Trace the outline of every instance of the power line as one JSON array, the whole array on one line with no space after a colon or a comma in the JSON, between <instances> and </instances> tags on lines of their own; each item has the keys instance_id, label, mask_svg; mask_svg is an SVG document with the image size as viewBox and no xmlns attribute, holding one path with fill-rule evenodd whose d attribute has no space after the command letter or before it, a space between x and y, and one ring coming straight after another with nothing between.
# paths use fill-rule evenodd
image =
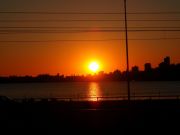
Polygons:
<instances>
[{"instance_id":1,"label":"power line","mask_svg":"<svg viewBox=\"0 0 180 135\"><path fill-rule=\"evenodd\" d=\"M50 14L97 14L101 15L106 14L116 14L114 15L119 14L124 14L124 12L56 12L50 11L52 12L48 11L0 11L0 14L36 14L41 15L41 14L45 15ZM180 11L174 11L160 12L161 11L155 12L156 11L152 12L148 12L144 11L146 12L142 11L144 12L127 12L127 14L180 14Z\"/></svg>"},{"instance_id":2,"label":"power line","mask_svg":"<svg viewBox=\"0 0 180 135\"><path fill-rule=\"evenodd\" d=\"M99 15L104 14L124 14L120 12L53 12L39 11L1 11L0 14L41 14L39 15L43 14L47 15L45 14L101 14Z\"/></svg>"},{"instance_id":3,"label":"power line","mask_svg":"<svg viewBox=\"0 0 180 135\"><path fill-rule=\"evenodd\" d=\"M86 21L84 22L89 21L98 21L102 22L106 21L110 22L108 21L124 21L122 20L117 20L119 19L115 20L108 20L110 19L102 20L96 20L98 19L94 20L93 19L89 20L91 19L86 19L72 20L65 20L59 19L61 20L57 19L55 20L49 19L45 20L0 20L0 22L11 22L9 23L13 22L11 23L16 22L73 22Z\"/></svg>"},{"instance_id":4,"label":"power line","mask_svg":"<svg viewBox=\"0 0 180 135\"><path fill-rule=\"evenodd\" d=\"M9 23L20 22L24 22L22 23L27 22L92 22L90 21L97 22L124 22L124 20L115 19L113 20L106 19L102 20L92 19L81 19L77 20L77 19L72 20L74 19L68 20L64 20L60 19L60 20L58 19L54 20L50 19L44 20L35 20L31 19L33 20L0 20L1 23ZM148 19L144 20L129 20L127 21L140 22L144 22L146 21L151 22L155 22L160 21L160 22L164 21L162 22L166 21L170 22L172 21L173 23L173 21L177 22L177 21L179 22L180 20L176 19L170 20L165 19L163 20L151 20Z\"/></svg>"},{"instance_id":5,"label":"power line","mask_svg":"<svg viewBox=\"0 0 180 135\"><path fill-rule=\"evenodd\" d=\"M120 28L124 28L122 27L71 27L67 26L69 27L65 27L63 26L64 27L59 26L61 27L54 26L56 27L52 26L34 26L36 27L32 26L33 27L29 26L31 27L24 26L26 27L19 26L21 27L15 26L12 27L10 26L11 27L7 26L1 27L0 25L0 29L27 29L25 28L30 29L72 29L76 28L83 29L93 29L91 28L96 29L105 29L105 28L109 29L109 28L113 29ZM179 26L178 28L180 28Z\"/></svg>"},{"instance_id":6,"label":"power line","mask_svg":"<svg viewBox=\"0 0 180 135\"><path fill-rule=\"evenodd\" d=\"M124 32L123 28L122 30L0 30L0 34L15 34L22 33L22 34L26 33L30 33L37 34L42 33L46 34L53 33L89 33L104 32L108 33L113 32L115 33L120 32ZM128 32L180 32L180 29L158 29L160 30L154 29L138 29L134 30L128 30Z\"/></svg>"},{"instance_id":7,"label":"power line","mask_svg":"<svg viewBox=\"0 0 180 135\"><path fill-rule=\"evenodd\" d=\"M179 40L180 38L138 38L140 39L136 38L138 39L128 39L131 40Z\"/></svg>"},{"instance_id":8,"label":"power line","mask_svg":"<svg viewBox=\"0 0 180 135\"><path fill-rule=\"evenodd\" d=\"M180 11L172 11L160 12L161 11L157 12L153 11L155 12L148 12L144 11L146 12L129 12L126 14L180 14Z\"/></svg>"},{"instance_id":9,"label":"power line","mask_svg":"<svg viewBox=\"0 0 180 135\"><path fill-rule=\"evenodd\" d=\"M23 40L15 40L11 41L7 40L0 40L1 43L34 43L38 42L36 43L41 42L100 42L113 41L117 41L126 40L124 39L97 39L93 40L25 40L27 41ZM134 40L132 41L139 40L180 40L180 38L132 38L128 40Z\"/></svg>"},{"instance_id":10,"label":"power line","mask_svg":"<svg viewBox=\"0 0 180 135\"><path fill-rule=\"evenodd\" d=\"M130 32L164 32L162 31L167 32L179 32L180 30L178 29L151 29L153 30L146 29L142 30L144 29L141 29L137 30L127 30Z\"/></svg>"},{"instance_id":11,"label":"power line","mask_svg":"<svg viewBox=\"0 0 180 135\"><path fill-rule=\"evenodd\" d=\"M10 42L8 43L20 42L24 43L25 42L31 42L29 43L33 42L31 43L36 42L91 42L98 41L96 42L101 41L116 41L121 39L103 39L101 40L43 40L29 41L23 41L21 40L17 41L19 40L12 41L4 40L0 41L1 42Z\"/></svg>"},{"instance_id":12,"label":"power line","mask_svg":"<svg viewBox=\"0 0 180 135\"><path fill-rule=\"evenodd\" d=\"M74 28L79 29L121 29L125 27L64 27L48 26L0 26L0 29L76 29ZM130 28L134 29L139 28L146 28L148 29L153 28L162 29L160 28L165 29L163 28L172 29L179 29L180 27L168 27L170 26L164 27L157 27L159 26L149 27L143 26L141 27L127 27Z\"/></svg>"}]
</instances>

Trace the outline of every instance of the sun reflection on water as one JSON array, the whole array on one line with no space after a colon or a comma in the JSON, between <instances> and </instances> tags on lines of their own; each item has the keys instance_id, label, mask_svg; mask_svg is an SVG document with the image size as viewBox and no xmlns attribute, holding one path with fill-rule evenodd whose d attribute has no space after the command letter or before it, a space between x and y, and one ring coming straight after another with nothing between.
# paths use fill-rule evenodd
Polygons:
<instances>
[{"instance_id":1,"label":"sun reflection on water","mask_svg":"<svg viewBox=\"0 0 180 135\"><path fill-rule=\"evenodd\" d=\"M88 96L90 101L98 101L98 97L102 96L101 95L100 92L100 88L99 84L95 82L91 82L89 85L88 92Z\"/></svg>"}]
</instances>

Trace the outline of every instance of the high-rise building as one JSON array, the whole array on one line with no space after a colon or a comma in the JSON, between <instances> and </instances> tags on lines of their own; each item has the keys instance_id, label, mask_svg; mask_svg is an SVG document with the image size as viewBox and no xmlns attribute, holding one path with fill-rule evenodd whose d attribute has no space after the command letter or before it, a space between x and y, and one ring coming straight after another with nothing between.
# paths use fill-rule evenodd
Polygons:
<instances>
[{"instance_id":1,"label":"high-rise building","mask_svg":"<svg viewBox=\"0 0 180 135\"><path fill-rule=\"evenodd\" d=\"M132 72L135 73L139 73L139 69L138 66L133 66L132 68Z\"/></svg>"},{"instance_id":2,"label":"high-rise building","mask_svg":"<svg viewBox=\"0 0 180 135\"><path fill-rule=\"evenodd\" d=\"M147 72L152 70L151 63L145 63L144 68L145 71Z\"/></svg>"},{"instance_id":3,"label":"high-rise building","mask_svg":"<svg viewBox=\"0 0 180 135\"><path fill-rule=\"evenodd\" d=\"M170 65L170 57L168 56L164 58L164 64L166 65Z\"/></svg>"}]
</instances>

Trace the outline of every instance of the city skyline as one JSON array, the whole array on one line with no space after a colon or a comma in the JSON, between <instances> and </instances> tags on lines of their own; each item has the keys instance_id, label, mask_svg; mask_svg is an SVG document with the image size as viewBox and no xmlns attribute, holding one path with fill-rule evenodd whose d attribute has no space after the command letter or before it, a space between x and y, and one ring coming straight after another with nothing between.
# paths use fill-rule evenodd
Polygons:
<instances>
[{"instance_id":1,"label":"city skyline","mask_svg":"<svg viewBox=\"0 0 180 135\"><path fill-rule=\"evenodd\" d=\"M124 26L123 0L75 0L77 1L69 0L54 0L50 1L46 0L42 0L36 1L34 0L26 2L22 0L1 0L0 11L0 76L17 75L33 75L33 76L44 73L54 74L61 73L66 75L79 74L87 74L92 73L88 68L89 64L95 60L99 65L99 70L102 70L107 73L117 69L122 71L126 69L126 60ZM179 22L180 17L179 6L180 2L176 0L160 0L156 1L148 0L138 0L138 2L133 0L127 0L127 9L129 44L129 57L130 69L135 65L139 66L141 71L144 67L144 63L151 63L155 68L164 56L170 56L172 63L180 63L180 49L179 45L180 41L179 33L180 29Z\"/></svg>"},{"instance_id":2,"label":"city skyline","mask_svg":"<svg viewBox=\"0 0 180 135\"><path fill-rule=\"evenodd\" d=\"M126 81L128 76L127 75L127 71L122 71L118 69L115 70L110 72L99 71L87 74L79 74L65 75L61 73L57 73L54 75L46 73L42 74L39 74L35 76L29 75L18 76L16 75L4 76L0 76L0 83L7 82L60 82L69 81L67 82L76 81ZM132 67L129 71L129 78L130 80L139 81L144 81L149 80L153 81L172 80L179 80L180 70L180 63L172 63L170 57L166 56L158 65L157 67L152 67L151 63L144 63L144 69L142 70L141 71L137 65L132 66Z\"/></svg>"}]
</instances>

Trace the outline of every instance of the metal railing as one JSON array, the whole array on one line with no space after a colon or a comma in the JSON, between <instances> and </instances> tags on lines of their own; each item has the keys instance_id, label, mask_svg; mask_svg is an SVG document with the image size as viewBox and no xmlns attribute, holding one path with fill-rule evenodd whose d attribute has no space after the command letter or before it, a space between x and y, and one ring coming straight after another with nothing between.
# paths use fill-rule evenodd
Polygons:
<instances>
[{"instance_id":1,"label":"metal railing","mask_svg":"<svg viewBox=\"0 0 180 135\"><path fill-rule=\"evenodd\" d=\"M124 96L101 96L85 97L62 97L46 98L36 98L38 97L32 98L13 98L14 101L21 102L40 102L42 101L47 102L51 102L55 101L53 102L64 101L117 101L128 100L128 97L123 95ZM180 99L180 95L154 95L150 96L142 95L132 95L131 98L131 100L160 100L171 99L175 99L179 100Z\"/></svg>"}]
</instances>

